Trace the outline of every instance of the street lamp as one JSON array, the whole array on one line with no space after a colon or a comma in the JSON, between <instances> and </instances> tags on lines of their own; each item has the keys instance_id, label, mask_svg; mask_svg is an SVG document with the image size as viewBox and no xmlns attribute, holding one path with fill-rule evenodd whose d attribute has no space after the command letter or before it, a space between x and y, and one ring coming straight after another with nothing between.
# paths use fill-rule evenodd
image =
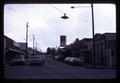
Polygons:
<instances>
[{"instance_id":1,"label":"street lamp","mask_svg":"<svg viewBox=\"0 0 120 83\"><path fill-rule=\"evenodd\" d=\"M62 15L61 18L64 19L69 19L68 15L67 17L65 12L63 17Z\"/></svg>"},{"instance_id":2,"label":"street lamp","mask_svg":"<svg viewBox=\"0 0 120 83\"><path fill-rule=\"evenodd\" d=\"M63 16L60 17L63 19L69 19L68 15L67 17L66 14L67 13L65 13L56 7L51 4L49 5L51 6L58 10L59 11L65 15Z\"/></svg>"},{"instance_id":3,"label":"street lamp","mask_svg":"<svg viewBox=\"0 0 120 83\"><path fill-rule=\"evenodd\" d=\"M94 31L94 16L93 3L91 3L91 7L92 19L92 29L93 41L92 45L93 49L92 52L93 50L93 66L95 67L96 66L95 61L95 44ZM72 10L74 8L78 8L83 6L71 6ZM86 7L88 7L87 5Z\"/></svg>"}]
</instances>

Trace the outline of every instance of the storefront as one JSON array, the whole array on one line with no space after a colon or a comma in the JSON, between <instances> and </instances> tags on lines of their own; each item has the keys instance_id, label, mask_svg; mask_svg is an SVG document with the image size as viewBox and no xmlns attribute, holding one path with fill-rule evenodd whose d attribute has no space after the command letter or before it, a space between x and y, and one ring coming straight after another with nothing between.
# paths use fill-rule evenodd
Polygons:
<instances>
[{"instance_id":1,"label":"storefront","mask_svg":"<svg viewBox=\"0 0 120 83\"><path fill-rule=\"evenodd\" d=\"M12 59L16 59L21 57L21 56L25 57L24 56L25 53L21 51L15 49L9 48L7 50L6 48L5 56L4 54L5 58L4 61L5 59L5 64L9 64L9 63Z\"/></svg>"}]
</instances>

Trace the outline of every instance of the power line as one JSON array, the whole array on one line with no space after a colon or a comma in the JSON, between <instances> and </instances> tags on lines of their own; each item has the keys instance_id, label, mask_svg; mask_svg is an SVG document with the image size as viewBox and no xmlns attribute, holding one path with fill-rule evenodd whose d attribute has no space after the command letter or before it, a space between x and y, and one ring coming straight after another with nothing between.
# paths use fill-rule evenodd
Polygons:
<instances>
[{"instance_id":1,"label":"power line","mask_svg":"<svg viewBox=\"0 0 120 83\"><path fill-rule=\"evenodd\" d=\"M59 9L51 4L48 5L50 5L56 9L64 14L64 12Z\"/></svg>"},{"instance_id":2,"label":"power line","mask_svg":"<svg viewBox=\"0 0 120 83\"><path fill-rule=\"evenodd\" d=\"M111 24L112 23L110 19L107 18L109 17L106 17L101 11L99 12L103 15L101 16L104 16L108 23Z\"/></svg>"}]
</instances>

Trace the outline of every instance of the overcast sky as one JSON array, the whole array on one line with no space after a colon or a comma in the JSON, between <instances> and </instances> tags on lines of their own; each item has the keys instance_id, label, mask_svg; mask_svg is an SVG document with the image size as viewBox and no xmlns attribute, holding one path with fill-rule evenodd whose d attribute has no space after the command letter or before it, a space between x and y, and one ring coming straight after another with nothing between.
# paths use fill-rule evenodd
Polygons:
<instances>
[{"instance_id":1,"label":"overcast sky","mask_svg":"<svg viewBox=\"0 0 120 83\"><path fill-rule=\"evenodd\" d=\"M92 32L91 13L91 9L90 4L46 4L6 4L4 7L4 34L17 42L25 42L26 36L26 25L27 21L29 25L28 32L28 46L31 47L33 46L33 33L35 36L35 42L37 42L38 46L42 51L46 51L46 48L49 47L56 47L60 46L60 35L66 35L67 37L67 44L69 44L75 41L76 38L82 39L85 38L92 38ZM94 9L95 29L95 33L115 32L116 32L116 6L113 4L94 4ZM61 16L63 16L63 13L67 13L65 14L70 18L68 19L61 19ZM72 6L80 6L77 8L73 9L69 8Z\"/></svg>"}]
</instances>

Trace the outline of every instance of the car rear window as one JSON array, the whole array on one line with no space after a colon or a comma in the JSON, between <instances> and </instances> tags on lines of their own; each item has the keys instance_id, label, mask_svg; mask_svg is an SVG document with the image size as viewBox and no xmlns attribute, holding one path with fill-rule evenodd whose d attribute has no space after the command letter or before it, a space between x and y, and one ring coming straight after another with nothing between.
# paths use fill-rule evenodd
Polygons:
<instances>
[{"instance_id":1,"label":"car rear window","mask_svg":"<svg viewBox=\"0 0 120 83\"><path fill-rule=\"evenodd\" d=\"M42 58L38 57L31 57L32 60L40 60Z\"/></svg>"}]
</instances>

